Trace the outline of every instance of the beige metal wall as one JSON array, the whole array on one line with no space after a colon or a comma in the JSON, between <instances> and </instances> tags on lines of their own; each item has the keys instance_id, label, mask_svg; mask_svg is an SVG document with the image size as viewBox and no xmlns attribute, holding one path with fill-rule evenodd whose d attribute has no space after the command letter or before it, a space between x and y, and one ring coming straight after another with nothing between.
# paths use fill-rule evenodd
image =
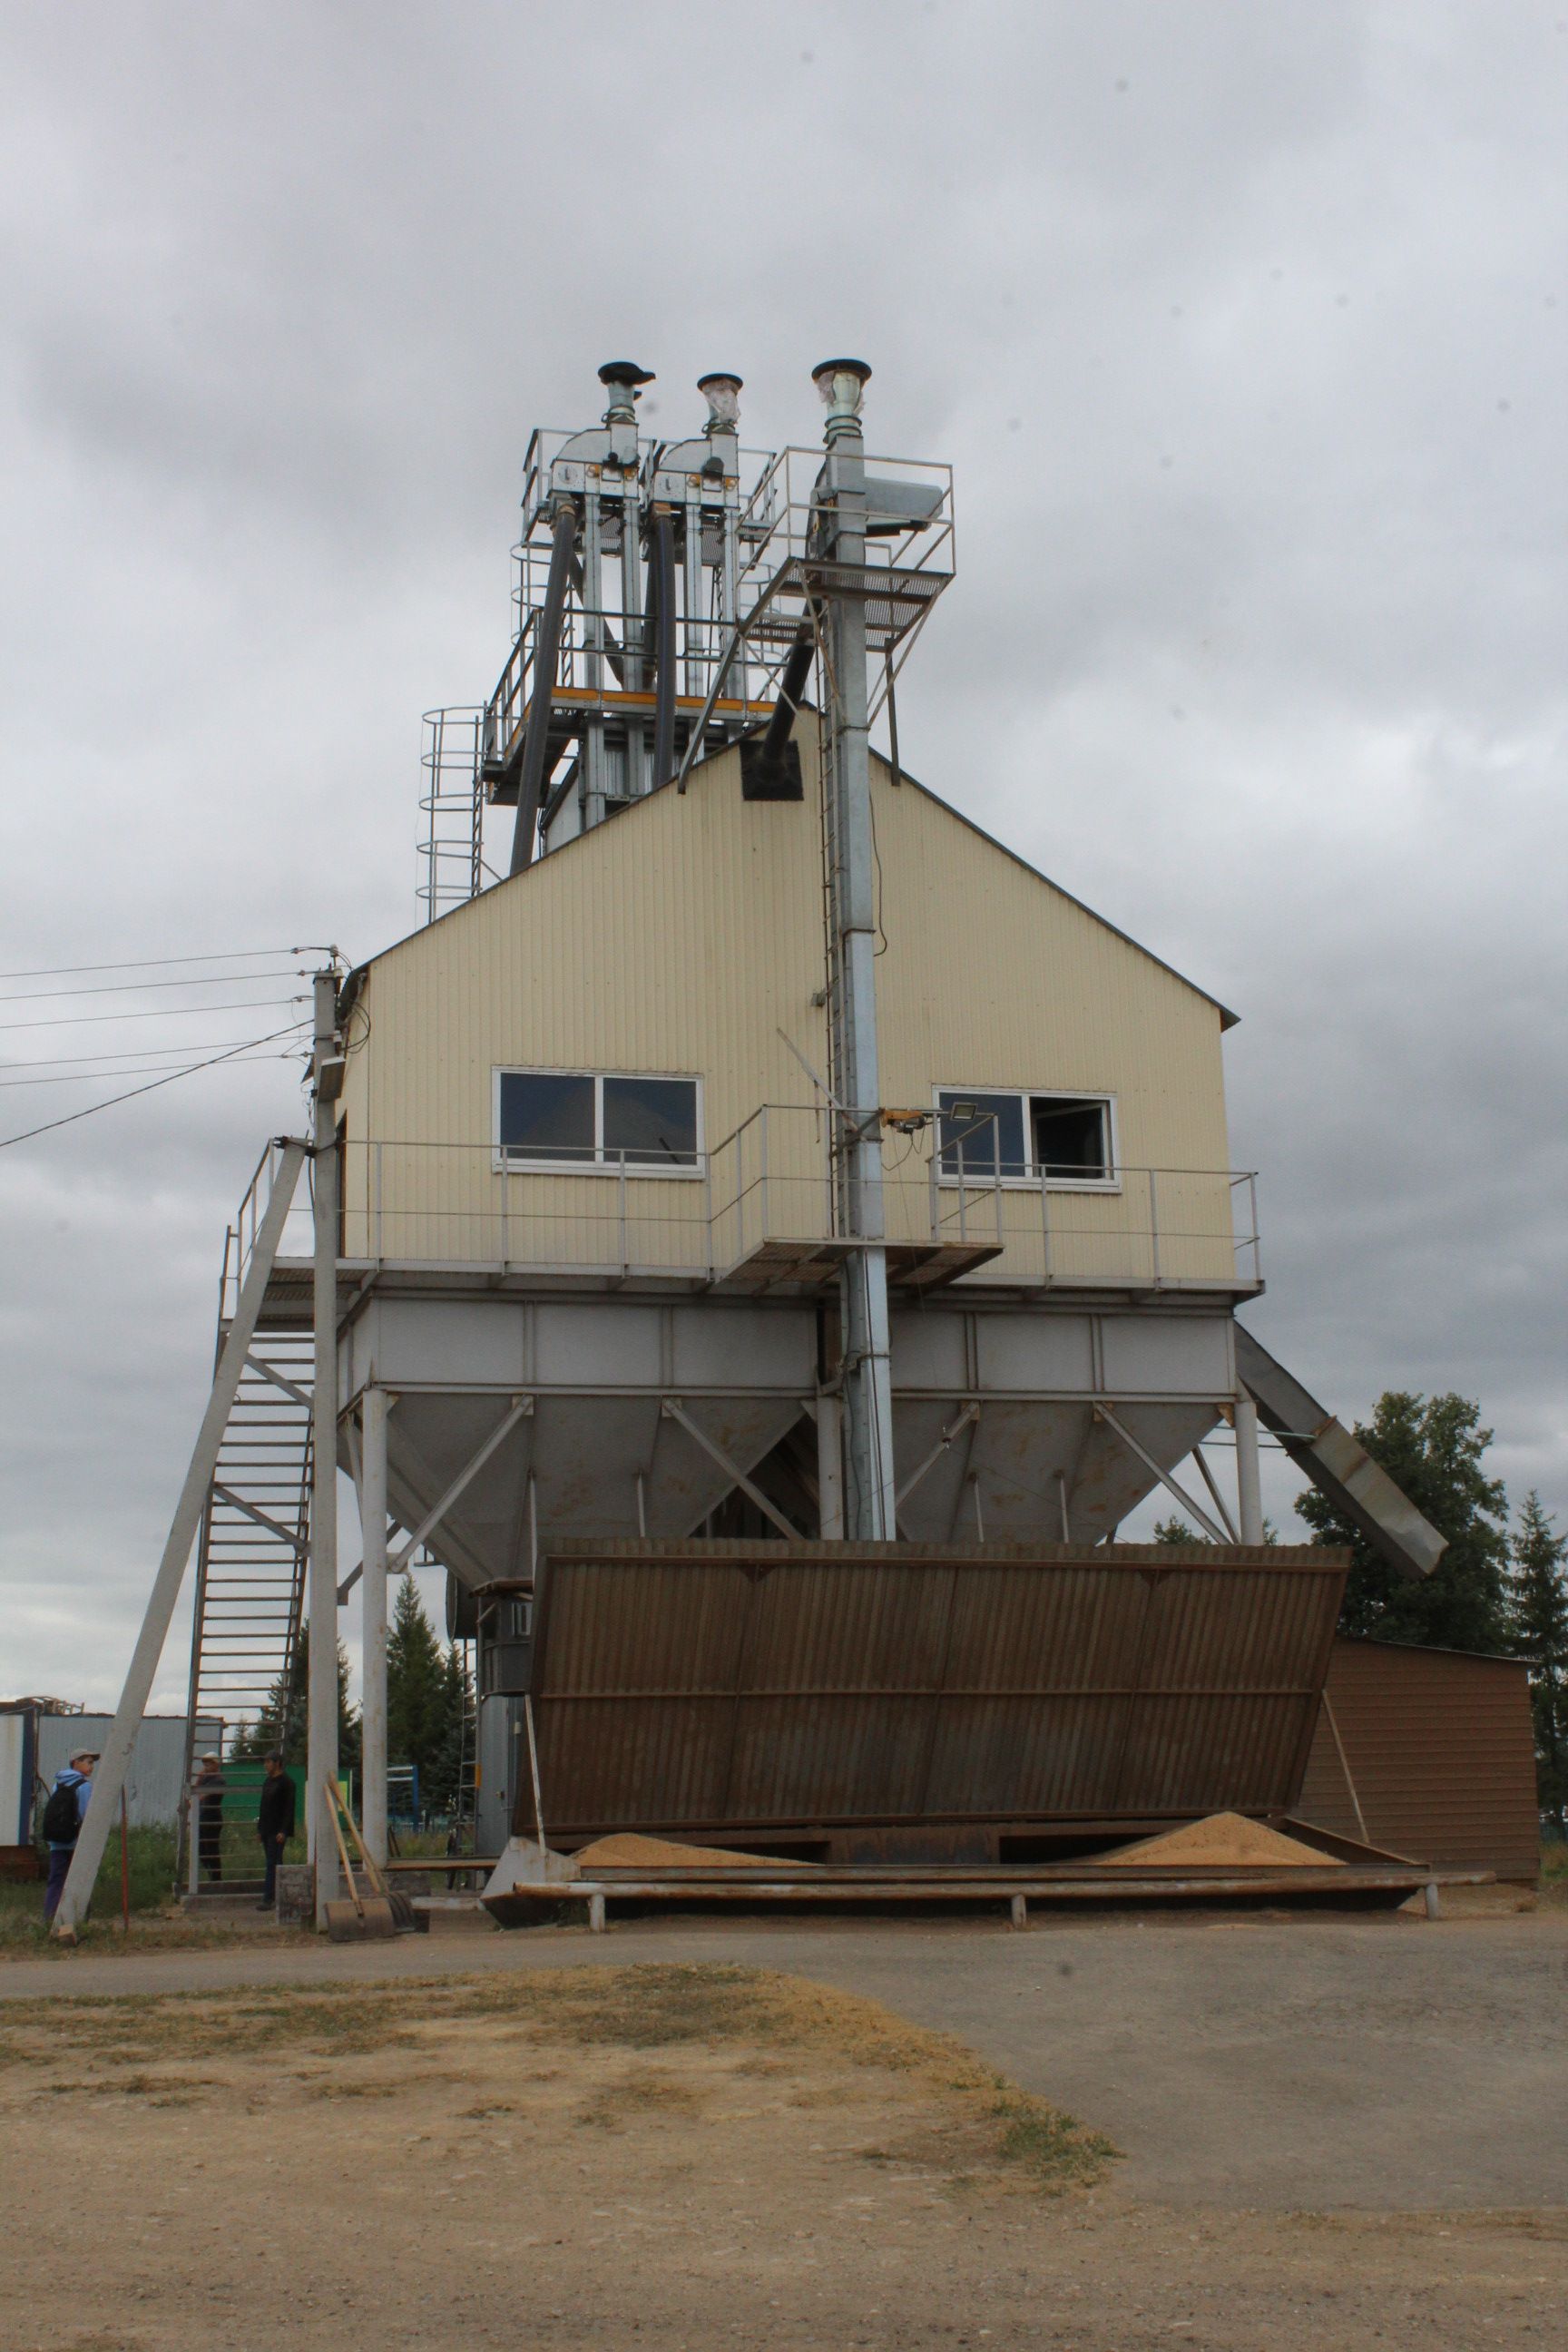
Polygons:
<instances>
[{"instance_id":1,"label":"beige metal wall","mask_svg":"<svg viewBox=\"0 0 1568 2352\"><path fill-rule=\"evenodd\" d=\"M727 1263L755 1234L826 1230L825 1136L810 1081L779 1032L825 1073L824 917L814 730L802 726L805 803L745 803L733 751L695 771L687 794L659 793L389 950L373 963L355 1024L347 1092L346 1244L350 1255L607 1265L701 1265L712 1208L715 1255ZM1120 1155L1129 1169L1225 1170L1227 1157L1217 1006L1033 873L915 784L896 786L878 761L873 789L888 948L878 967L885 1104L929 1107L933 1084L1107 1091L1116 1096ZM490 1152L492 1069L504 1065L697 1075L704 1081L703 1142L715 1158L710 1181L498 1174ZM1131 1273L1148 1213L1145 1182L1130 1175L1120 1196L1051 1195L1066 1261L1121 1250ZM1168 1271L1213 1276L1230 1270L1228 1202L1222 1182L1173 1184L1170 1223L1209 1237ZM889 1230L912 1234L928 1227L929 1194L918 1150L893 1143ZM1010 1249L998 1272L1038 1275L1040 1201L1009 1193L1001 1203ZM725 1152L716 1149L763 1103L799 1107L769 1121L765 1200L757 1128ZM995 1201L972 1204L983 1223Z\"/></svg>"}]
</instances>

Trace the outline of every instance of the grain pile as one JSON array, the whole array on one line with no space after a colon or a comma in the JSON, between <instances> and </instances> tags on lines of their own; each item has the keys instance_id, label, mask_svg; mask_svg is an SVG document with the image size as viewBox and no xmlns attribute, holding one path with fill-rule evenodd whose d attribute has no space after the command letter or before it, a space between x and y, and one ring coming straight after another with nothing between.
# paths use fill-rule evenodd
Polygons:
<instances>
[{"instance_id":1,"label":"grain pile","mask_svg":"<svg viewBox=\"0 0 1568 2352\"><path fill-rule=\"evenodd\" d=\"M1195 1869L1343 1867L1342 1861L1268 1827L1233 1812L1224 1812L1140 1842L1098 1859L1097 1866L1182 1867Z\"/></svg>"},{"instance_id":2,"label":"grain pile","mask_svg":"<svg viewBox=\"0 0 1568 2352\"><path fill-rule=\"evenodd\" d=\"M793 1874L819 1866L794 1862L782 1865L776 1858L664 1840L627 1832L606 1836L578 1851L574 1858L584 1874L590 1876L600 1869L634 1869L652 1874L669 1869L705 1869L771 1868Z\"/></svg>"}]
</instances>

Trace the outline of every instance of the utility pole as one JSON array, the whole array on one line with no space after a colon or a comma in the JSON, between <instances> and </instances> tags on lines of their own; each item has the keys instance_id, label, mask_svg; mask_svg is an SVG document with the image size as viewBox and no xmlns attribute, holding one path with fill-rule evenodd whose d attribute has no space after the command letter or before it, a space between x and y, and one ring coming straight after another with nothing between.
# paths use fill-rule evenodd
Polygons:
<instances>
[{"instance_id":1,"label":"utility pole","mask_svg":"<svg viewBox=\"0 0 1568 2352\"><path fill-rule=\"evenodd\" d=\"M336 1105L344 1072L337 1025L337 978L331 968L314 977L313 1100L313 1299L314 1356L309 1577L308 1791L307 1823L315 1875L316 1926L325 1929L327 1902L337 1898L338 1876L329 1793L338 1778L337 1479L337 1317L338 1181Z\"/></svg>"},{"instance_id":2,"label":"utility pole","mask_svg":"<svg viewBox=\"0 0 1568 2352\"><path fill-rule=\"evenodd\" d=\"M879 1076L875 992L876 886L871 811L865 585L867 494L860 408L868 365L842 358L819 364L813 376L826 407L826 457L816 489L816 553L827 565L822 586L826 625L827 815L831 1030L835 1091L844 1109L837 1160L841 1230L852 1243L842 1274L844 1444L847 1472L843 1532L853 1540L892 1539L896 1525Z\"/></svg>"},{"instance_id":3,"label":"utility pole","mask_svg":"<svg viewBox=\"0 0 1568 2352\"><path fill-rule=\"evenodd\" d=\"M1237 1394L1233 1414L1237 1457L1239 1538L1244 1545L1259 1545L1265 1540L1260 1486L1259 1451L1259 1421L1257 1404L1248 1393Z\"/></svg>"},{"instance_id":4,"label":"utility pole","mask_svg":"<svg viewBox=\"0 0 1568 2352\"><path fill-rule=\"evenodd\" d=\"M362 1824L366 1849L378 1866L387 1861L387 1417L390 1401L387 1391L374 1383L374 1375L363 1397L360 1499L362 1532Z\"/></svg>"}]
</instances>

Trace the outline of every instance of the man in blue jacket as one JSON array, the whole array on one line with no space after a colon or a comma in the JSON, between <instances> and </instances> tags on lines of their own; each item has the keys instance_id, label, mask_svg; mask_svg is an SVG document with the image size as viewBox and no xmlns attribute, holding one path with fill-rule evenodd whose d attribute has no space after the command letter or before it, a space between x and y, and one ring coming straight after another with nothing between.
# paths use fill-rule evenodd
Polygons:
<instances>
[{"instance_id":1,"label":"man in blue jacket","mask_svg":"<svg viewBox=\"0 0 1568 2352\"><path fill-rule=\"evenodd\" d=\"M98 1759L95 1751L78 1751L56 1777L54 1787L45 1808L44 1832L48 1849L48 1866L43 1914L46 1926L51 1923L61 1896L91 1790L91 1776ZM67 1800L74 1798L74 1820ZM62 1833L68 1827L68 1838Z\"/></svg>"}]
</instances>

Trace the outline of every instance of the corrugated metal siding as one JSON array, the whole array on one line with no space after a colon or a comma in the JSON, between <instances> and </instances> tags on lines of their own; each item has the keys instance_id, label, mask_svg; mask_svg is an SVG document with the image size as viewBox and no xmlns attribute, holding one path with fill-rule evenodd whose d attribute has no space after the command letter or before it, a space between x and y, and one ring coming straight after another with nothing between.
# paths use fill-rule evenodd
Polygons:
<instances>
[{"instance_id":1,"label":"corrugated metal siding","mask_svg":"<svg viewBox=\"0 0 1568 2352\"><path fill-rule=\"evenodd\" d=\"M1372 1843L1439 1867L1494 1870L1500 1879L1534 1880L1540 1867L1540 1830L1527 1670L1521 1663L1413 1647L1340 1639L1334 1643L1326 1688ZM1326 1715L1316 1729L1298 1810L1301 1817L1352 1838L1361 1832Z\"/></svg>"},{"instance_id":2,"label":"corrugated metal siding","mask_svg":"<svg viewBox=\"0 0 1568 2352\"><path fill-rule=\"evenodd\" d=\"M171 1824L176 1820L183 1792L186 1717L147 1717L138 1727L126 1782L128 1822L133 1827ZM101 1748L114 1720L110 1715L40 1715L37 1719L37 1772L49 1787L74 1750ZM198 1718L195 1752L221 1748L222 1726L216 1718Z\"/></svg>"},{"instance_id":3,"label":"corrugated metal siding","mask_svg":"<svg viewBox=\"0 0 1568 2352\"><path fill-rule=\"evenodd\" d=\"M1032 1820L1288 1809L1296 1800L1343 1584L1344 1556L1310 1548L1209 1549L730 1544L571 1544L551 1551L542 1581L533 1692L548 1827L565 1833L615 1827L949 1820Z\"/></svg>"},{"instance_id":4,"label":"corrugated metal siding","mask_svg":"<svg viewBox=\"0 0 1568 2352\"><path fill-rule=\"evenodd\" d=\"M826 1070L823 900L814 729L803 726L804 803L743 802L734 753L699 768L687 795L660 793L393 949L374 963L362 1003L369 1032L351 1058L347 1089L346 1241L351 1255L498 1258L503 1181L490 1167L492 1068L510 1065L694 1074L705 1080L704 1140L710 1150L764 1102L811 1106L814 1090L779 1033ZM1117 1097L1121 1157L1131 1166L1223 1171L1227 1163L1218 1008L910 784L895 788L878 761L873 780L887 951L878 964L884 1101L927 1107L936 1083L1108 1090ZM613 1179L512 1175L508 1181L510 1259L598 1266L615 1258ZM1124 1196L1053 1195L1058 1273L1125 1234L1126 1275L1141 1277L1149 1204L1131 1177ZM1167 1275L1230 1273L1228 1197L1222 1186L1173 1181L1162 1207ZM826 1231L816 1122L803 1118L773 1129L774 1230ZM644 1262L690 1265L701 1187L637 1177L629 1183ZM1038 1278L1038 1196L1005 1197L1018 1274ZM890 1198L890 1231L926 1227L925 1188ZM373 1237L375 1143L381 1143L381 1248Z\"/></svg>"}]
</instances>

